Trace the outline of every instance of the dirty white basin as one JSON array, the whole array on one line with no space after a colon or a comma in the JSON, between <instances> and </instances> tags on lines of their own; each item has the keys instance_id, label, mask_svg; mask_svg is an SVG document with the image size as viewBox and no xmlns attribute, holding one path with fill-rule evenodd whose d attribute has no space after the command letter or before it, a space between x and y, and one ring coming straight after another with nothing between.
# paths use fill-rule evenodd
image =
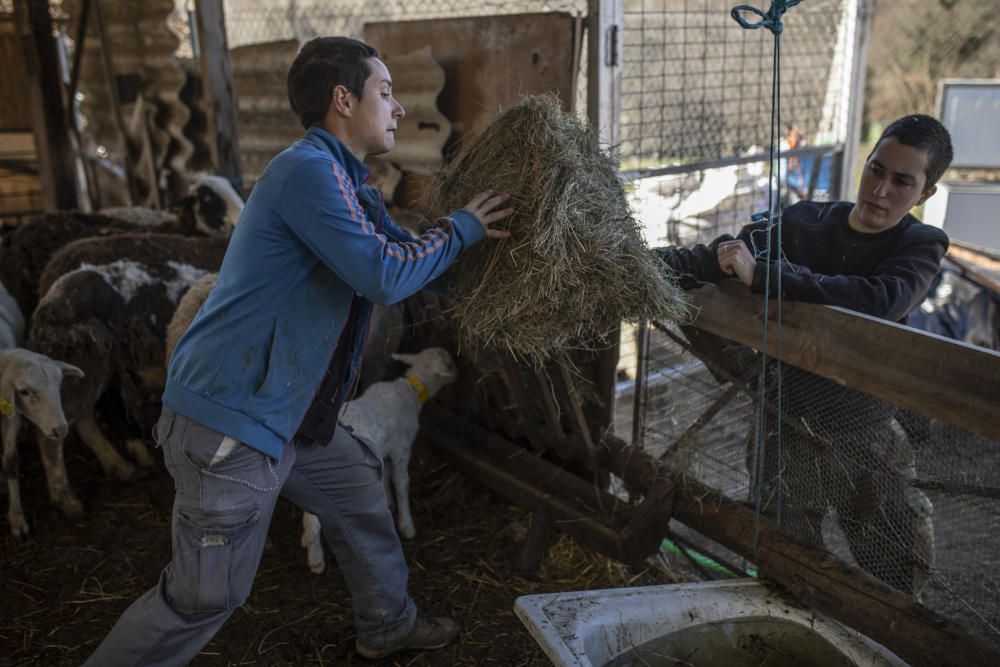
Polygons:
<instances>
[{"instance_id":1,"label":"dirty white basin","mask_svg":"<svg viewBox=\"0 0 1000 667\"><path fill-rule=\"evenodd\" d=\"M560 667L611 667L673 665L737 667L748 665L776 667L789 665L903 667L907 664L880 645L857 632L791 602L752 579L523 596L516 600L515 611L553 663Z\"/></svg>"}]
</instances>

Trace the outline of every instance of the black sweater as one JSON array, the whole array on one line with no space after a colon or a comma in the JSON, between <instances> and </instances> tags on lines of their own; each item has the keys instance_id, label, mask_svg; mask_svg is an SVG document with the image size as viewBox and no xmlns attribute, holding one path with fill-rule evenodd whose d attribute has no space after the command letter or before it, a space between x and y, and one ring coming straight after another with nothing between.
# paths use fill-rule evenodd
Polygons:
<instances>
[{"instance_id":1,"label":"black sweater","mask_svg":"<svg viewBox=\"0 0 1000 667\"><path fill-rule=\"evenodd\" d=\"M893 228L874 234L859 233L850 227L848 217L853 205L848 202L819 203L803 201L784 209L782 219L782 261L772 261L770 268L771 296L776 295L779 269L783 299L839 306L887 320L905 322L907 314L923 300L949 244L947 235L939 229L922 223L909 213ZM686 289L728 277L719 267L716 251L718 244L734 237L723 235L709 244L688 248L676 247L660 248L655 251L680 279L681 286ZM766 221L745 226L736 237L744 241L758 259L752 289L754 293L764 293L768 266L766 260L767 235ZM774 228L772 245L776 249L777 232Z\"/></svg>"}]
</instances>

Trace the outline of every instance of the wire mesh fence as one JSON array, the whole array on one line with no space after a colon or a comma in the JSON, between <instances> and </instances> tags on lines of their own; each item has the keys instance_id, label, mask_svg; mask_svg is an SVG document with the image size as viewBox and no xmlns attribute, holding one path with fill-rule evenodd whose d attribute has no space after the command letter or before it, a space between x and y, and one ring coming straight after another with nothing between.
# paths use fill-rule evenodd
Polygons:
<instances>
[{"instance_id":1,"label":"wire mesh fence","mask_svg":"<svg viewBox=\"0 0 1000 667\"><path fill-rule=\"evenodd\" d=\"M632 431L634 414L641 420L636 433L644 449L733 500L750 503L800 541L820 547L992 641L1000 641L1000 576L996 554L1000 523L1000 443L958 427L925 417L784 363L779 376L773 361L768 362L762 376L760 355L750 349L689 328L659 325L650 327L637 413L629 390L619 404L615 427L626 439Z\"/></svg>"},{"instance_id":2,"label":"wire mesh fence","mask_svg":"<svg viewBox=\"0 0 1000 667\"><path fill-rule=\"evenodd\" d=\"M805 198L823 201L838 195L843 149L848 134L851 82L857 64L854 46L858 22L858 0L824 0L800 4L785 15L781 51L781 107L776 136L771 136L771 93L774 40L766 30L745 31L729 16L733 4L724 0L633 0L625 2L621 138L622 171L631 181L633 206L651 245L704 243L724 233L734 233L749 221L749 214L768 209L769 149L773 139L789 156L776 165L784 184L783 195L789 202Z\"/></svg>"},{"instance_id":3,"label":"wire mesh fence","mask_svg":"<svg viewBox=\"0 0 1000 667\"><path fill-rule=\"evenodd\" d=\"M761 153L769 143L773 40L767 31L742 31L729 15L733 4L725 0L630 0L625 3L623 46L622 155L624 171ZM794 127L812 144L842 142L848 99L844 93L850 82L850 57L842 43L853 24L853 2L822 0L799 5L785 15L782 43L782 123Z\"/></svg>"}]
</instances>

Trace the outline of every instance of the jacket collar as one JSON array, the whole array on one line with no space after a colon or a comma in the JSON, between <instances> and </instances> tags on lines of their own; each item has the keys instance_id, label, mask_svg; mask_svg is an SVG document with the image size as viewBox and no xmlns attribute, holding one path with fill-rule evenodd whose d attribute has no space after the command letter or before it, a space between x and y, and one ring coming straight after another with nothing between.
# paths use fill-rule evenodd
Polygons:
<instances>
[{"instance_id":1,"label":"jacket collar","mask_svg":"<svg viewBox=\"0 0 1000 667\"><path fill-rule=\"evenodd\" d=\"M324 129L313 125L307 131L305 140L311 144L320 148L330 154L337 163L342 166L357 188L366 182L370 175L370 168L353 154L336 136Z\"/></svg>"}]
</instances>

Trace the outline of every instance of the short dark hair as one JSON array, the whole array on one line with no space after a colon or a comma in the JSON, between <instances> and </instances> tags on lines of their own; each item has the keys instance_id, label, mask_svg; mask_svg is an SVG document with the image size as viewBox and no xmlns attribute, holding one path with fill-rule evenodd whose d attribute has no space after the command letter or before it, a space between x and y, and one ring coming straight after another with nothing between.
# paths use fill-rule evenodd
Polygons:
<instances>
[{"instance_id":1,"label":"short dark hair","mask_svg":"<svg viewBox=\"0 0 1000 667\"><path fill-rule=\"evenodd\" d=\"M307 42L298 53L289 70L287 78L288 95L291 108L306 129L323 121L329 109L333 87L343 85L358 98L362 97L365 83L371 73L367 60L378 56L377 50L361 41L344 37L318 37Z\"/></svg>"},{"instance_id":2,"label":"short dark hair","mask_svg":"<svg viewBox=\"0 0 1000 667\"><path fill-rule=\"evenodd\" d=\"M949 132L938 120L930 116L921 114L913 114L897 119L885 128L875 146L876 149L887 138L894 137L899 143L919 149L927 155L926 178L925 188L935 185L947 169L953 158L953 149Z\"/></svg>"}]
</instances>

